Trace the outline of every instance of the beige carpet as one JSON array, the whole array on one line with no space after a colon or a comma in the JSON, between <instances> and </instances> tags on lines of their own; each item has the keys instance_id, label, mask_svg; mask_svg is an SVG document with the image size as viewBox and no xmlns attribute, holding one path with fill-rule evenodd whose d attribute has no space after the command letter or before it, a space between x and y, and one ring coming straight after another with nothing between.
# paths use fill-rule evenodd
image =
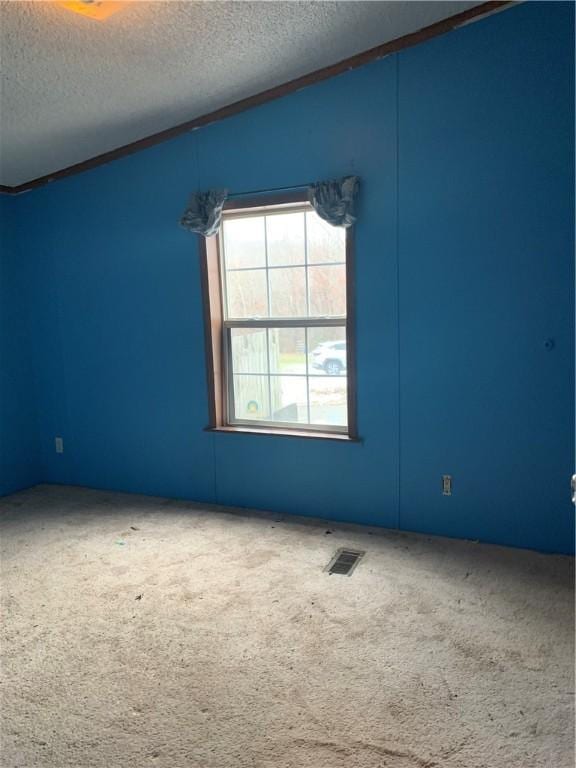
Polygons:
<instances>
[{"instance_id":1,"label":"beige carpet","mask_svg":"<svg viewBox=\"0 0 576 768\"><path fill-rule=\"evenodd\" d=\"M457 541L333 526L319 522L203 508L188 503L64 487L42 486L1 500L3 629L2 768L385 768L571 768L573 764L573 598L571 559ZM365 549L368 553L351 577L328 575L322 569L340 545Z\"/></svg>"}]
</instances>

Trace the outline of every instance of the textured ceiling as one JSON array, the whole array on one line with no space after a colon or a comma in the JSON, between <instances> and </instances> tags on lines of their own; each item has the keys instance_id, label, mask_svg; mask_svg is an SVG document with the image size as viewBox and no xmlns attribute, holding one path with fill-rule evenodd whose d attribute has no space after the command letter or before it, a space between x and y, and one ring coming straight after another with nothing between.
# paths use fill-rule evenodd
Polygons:
<instances>
[{"instance_id":1,"label":"textured ceiling","mask_svg":"<svg viewBox=\"0 0 576 768\"><path fill-rule=\"evenodd\" d=\"M0 46L2 81L0 104L0 184L13 186L89 158L190 119L428 25L480 3L468 2L241 2L130 2L104 23L74 14L52 2L12 2L0 2Z\"/></svg>"}]
</instances>

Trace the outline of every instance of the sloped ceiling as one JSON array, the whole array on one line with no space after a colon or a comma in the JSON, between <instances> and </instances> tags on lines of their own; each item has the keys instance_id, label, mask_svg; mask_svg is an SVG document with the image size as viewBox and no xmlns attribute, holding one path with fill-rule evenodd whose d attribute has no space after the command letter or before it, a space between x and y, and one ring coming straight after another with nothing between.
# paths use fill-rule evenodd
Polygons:
<instances>
[{"instance_id":1,"label":"sloped ceiling","mask_svg":"<svg viewBox=\"0 0 576 768\"><path fill-rule=\"evenodd\" d=\"M0 184L15 186L173 126L431 24L480 3L460 2L245 2L237 0L233 2L129 2L104 23L71 13L54 2L0 2L0 44L2 83L0 103Z\"/></svg>"}]
</instances>

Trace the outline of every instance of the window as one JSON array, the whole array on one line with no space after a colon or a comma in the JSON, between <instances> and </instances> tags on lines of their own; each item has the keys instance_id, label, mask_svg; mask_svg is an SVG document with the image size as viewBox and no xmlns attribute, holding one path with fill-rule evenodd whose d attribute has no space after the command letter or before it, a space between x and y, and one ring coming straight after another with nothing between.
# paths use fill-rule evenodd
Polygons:
<instances>
[{"instance_id":1,"label":"window","mask_svg":"<svg viewBox=\"0 0 576 768\"><path fill-rule=\"evenodd\" d=\"M351 252L349 231L325 223L304 199L271 204L241 205L231 200L225 209L219 235L206 240L204 279L210 374L209 385L213 392L212 427L241 431L276 431L314 436L353 437L355 432L353 408L353 370L351 348L350 298Z\"/></svg>"}]
</instances>

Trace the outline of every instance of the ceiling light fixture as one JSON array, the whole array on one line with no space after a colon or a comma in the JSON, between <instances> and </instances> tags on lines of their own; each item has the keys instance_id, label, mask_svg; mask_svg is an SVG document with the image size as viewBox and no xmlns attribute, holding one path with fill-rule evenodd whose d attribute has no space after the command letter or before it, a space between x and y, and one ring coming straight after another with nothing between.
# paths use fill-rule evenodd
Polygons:
<instances>
[{"instance_id":1,"label":"ceiling light fixture","mask_svg":"<svg viewBox=\"0 0 576 768\"><path fill-rule=\"evenodd\" d=\"M73 12L98 20L102 21L118 11L126 2L115 2L103 0L78 0L73 2L58 2L57 4Z\"/></svg>"}]
</instances>

